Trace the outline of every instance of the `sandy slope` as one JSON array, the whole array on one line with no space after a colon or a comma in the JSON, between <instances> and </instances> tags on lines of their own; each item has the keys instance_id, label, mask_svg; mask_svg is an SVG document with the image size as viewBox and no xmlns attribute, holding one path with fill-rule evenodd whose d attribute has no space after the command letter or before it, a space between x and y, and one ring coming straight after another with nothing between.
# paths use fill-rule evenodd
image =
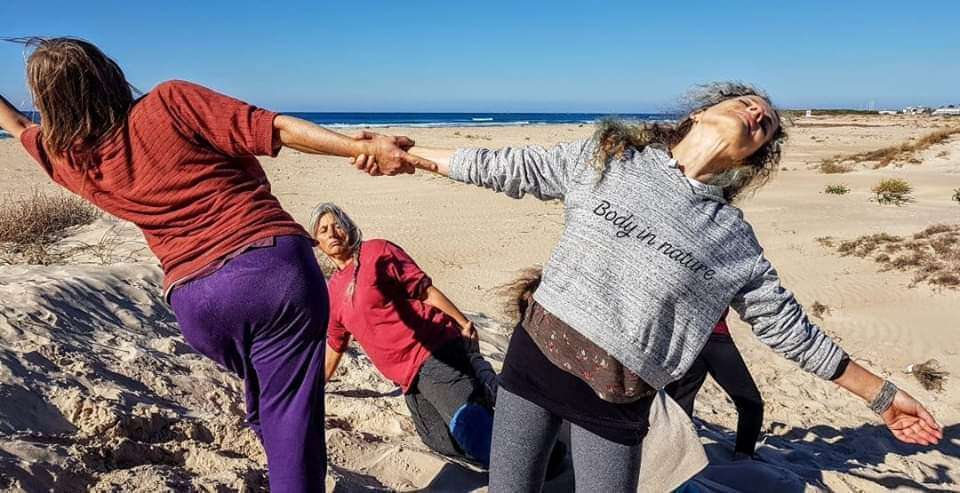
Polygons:
<instances>
[{"instance_id":1,"label":"sandy slope","mask_svg":"<svg viewBox=\"0 0 960 493\"><path fill-rule=\"evenodd\" d=\"M872 491L890 488L956 490L960 481L960 398L953 378L942 393L925 392L902 368L935 357L951 373L960 375L960 292L908 286L911 274L879 271L872 261L839 256L815 240L826 235L841 240L880 231L909 235L933 223L960 223L960 204L950 201L951 190L960 187L960 139L924 152L922 164L825 176L808 169L818 158L867 150L922 135L943 121L850 118L843 120L800 120L794 128L782 172L759 194L742 207L788 286L806 305L818 301L831 307L821 324L869 367L892 378L927 403L948 429L942 445L926 449L897 445L860 402L801 372L755 341L739 322L733 331L767 401L765 436L758 452L785 488L827 488L839 491ZM178 334L172 315L158 295L159 272L134 231L108 219L78 230L66 243L111 242L111 256L86 254L65 267L7 266L0 269L0 488L77 490L256 489L264 484L263 455L252 435L241 427L240 383L190 351ZM491 289L528 266L545 261L563 226L560 204L511 199L428 175L373 179L358 174L338 160L287 152L265 164L278 197L297 218L305 222L312 204L325 199L341 203L363 227L367 237L386 237L404 246L444 290L484 328L484 350L496 360L508 332ZM341 491L425 489L455 491L483 488L485 475L431 454L417 439L398 390L378 377L362 354L353 351L328 389L328 448L332 467L328 483ZM395 129L431 146L456 146L552 143L588 135L592 129L573 125L507 128ZM703 436L713 460L727 462L736 413L720 391L709 383L697 404ZM1 194L20 195L34 186L53 189L12 140L0 140ZM887 176L904 177L915 186L917 202L903 207L882 207L868 201L870 186ZM853 191L845 196L824 195L824 185L845 182ZM711 474L735 471L736 466L719 466ZM562 492L566 477L552 487Z\"/></svg>"}]
</instances>

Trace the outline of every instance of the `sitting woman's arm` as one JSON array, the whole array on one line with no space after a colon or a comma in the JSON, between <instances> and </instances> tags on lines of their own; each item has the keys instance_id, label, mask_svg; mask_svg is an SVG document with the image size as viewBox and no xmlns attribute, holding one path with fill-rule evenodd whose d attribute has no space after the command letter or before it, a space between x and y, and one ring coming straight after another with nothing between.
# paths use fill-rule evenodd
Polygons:
<instances>
[{"instance_id":1,"label":"sitting woman's arm","mask_svg":"<svg viewBox=\"0 0 960 493\"><path fill-rule=\"evenodd\" d=\"M329 382L332 377L335 373L342 358L343 353L335 350L328 344L326 348L325 361L325 377L324 382Z\"/></svg>"},{"instance_id":2,"label":"sitting woman's arm","mask_svg":"<svg viewBox=\"0 0 960 493\"><path fill-rule=\"evenodd\" d=\"M432 285L423 291L421 301L437 308L455 320L461 328L461 333L465 339L475 340L478 336L472 323L442 291Z\"/></svg>"},{"instance_id":3,"label":"sitting woman's arm","mask_svg":"<svg viewBox=\"0 0 960 493\"><path fill-rule=\"evenodd\" d=\"M21 134L29 127L35 125L31 120L19 111L0 94L0 128L11 134L15 138L19 139Z\"/></svg>"}]
</instances>

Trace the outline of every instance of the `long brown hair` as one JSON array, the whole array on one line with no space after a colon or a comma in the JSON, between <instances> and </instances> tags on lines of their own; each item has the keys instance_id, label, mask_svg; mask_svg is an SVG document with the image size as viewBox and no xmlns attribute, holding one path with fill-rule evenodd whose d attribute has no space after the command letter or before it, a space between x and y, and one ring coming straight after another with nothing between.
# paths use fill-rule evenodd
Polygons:
<instances>
[{"instance_id":1,"label":"long brown hair","mask_svg":"<svg viewBox=\"0 0 960 493\"><path fill-rule=\"evenodd\" d=\"M119 65L91 43L81 39L62 38L30 38L18 40L33 49L27 61L27 82L33 96L34 104L41 117L42 142L47 152L56 156L61 156L72 150L82 150L97 145L125 124L130 109L134 102L134 90L127 81Z\"/></svg>"},{"instance_id":2,"label":"long brown hair","mask_svg":"<svg viewBox=\"0 0 960 493\"><path fill-rule=\"evenodd\" d=\"M746 96L758 96L770 103L770 98L762 91L747 84L736 82L714 82L698 86L687 95L684 102L687 109L685 116L677 123L652 123L630 124L615 120L604 120L600 124L595 135L598 145L595 160L598 169L602 175L610 158L622 158L627 148L642 150L647 146L657 146L670 149L680 142L689 132L693 125L693 115L714 105L729 99ZM739 165L714 177L710 183L721 187L726 199L732 202L748 191L755 190L768 181L779 164L787 137L783 123L784 117L774 108L781 122L771 139Z\"/></svg>"},{"instance_id":3,"label":"long brown hair","mask_svg":"<svg viewBox=\"0 0 960 493\"><path fill-rule=\"evenodd\" d=\"M497 287L496 291L502 299L501 306L502 312L515 324L522 320L526 311L533 299L533 295L540 285L542 278L542 267L534 266L523 270L519 273L517 278L512 281Z\"/></svg>"}]
</instances>

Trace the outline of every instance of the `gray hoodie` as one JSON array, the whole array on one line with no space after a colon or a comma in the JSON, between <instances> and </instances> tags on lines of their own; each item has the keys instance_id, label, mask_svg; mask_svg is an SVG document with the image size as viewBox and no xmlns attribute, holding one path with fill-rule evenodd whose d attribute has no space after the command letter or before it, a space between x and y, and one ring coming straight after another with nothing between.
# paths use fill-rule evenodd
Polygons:
<instances>
[{"instance_id":1,"label":"gray hoodie","mask_svg":"<svg viewBox=\"0 0 960 493\"><path fill-rule=\"evenodd\" d=\"M846 353L808 319L794 295L782 287L777 273L765 257L753 231L738 209L726 203L719 188L688 180L668 153L654 147L628 151L623 159L611 159L602 177L593 166L596 143L590 139L545 148L536 146L518 148L458 150L452 159L449 177L520 198L527 192L542 200L561 199L564 203L565 229L544 270L541 284L534 297L544 308L598 345L657 389L685 374L727 306L732 306L765 344L822 378L831 378Z\"/></svg>"}]
</instances>

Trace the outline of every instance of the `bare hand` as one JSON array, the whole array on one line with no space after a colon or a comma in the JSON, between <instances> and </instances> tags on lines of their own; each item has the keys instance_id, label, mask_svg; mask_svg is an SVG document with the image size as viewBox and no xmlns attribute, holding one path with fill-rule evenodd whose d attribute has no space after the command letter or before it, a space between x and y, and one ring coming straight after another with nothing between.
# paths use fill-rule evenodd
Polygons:
<instances>
[{"instance_id":1,"label":"bare hand","mask_svg":"<svg viewBox=\"0 0 960 493\"><path fill-rule=\"evenodd\" d=\"M461 334L464 347L468 353L479 353L480 349L479 342L479 336L472 322L468 321L467 323L461 326Z\"/></svg>"},{"instance_id":2,"label":"bare hand","mask_svg":"<svg viewBox=\"0 0 960 493\"><path fill-rule=\"evenodd\" d=\"M902 442L923 445L934 445L943 437L941 427L924 407L911 396L903 390L898 390L891 407L882 413L881 417L894 436Z\"/></svg>"},{"instance_id":3,"label":"bare hand","mask_svg":"<svg viewBox=\"0 0 960 493\"><path fill-rule=\"evenodd\" d=\"M394 175L402 173L412 174L418 168L436 172L437 165L431 161L419 157L406 152L415 144L413 140L403 136L390 136L367 131L362 131L353 138L368 142L368 152L361 154L353 159L354 166L372 176L387 175Z\"/></svg>"}]
</instances>

